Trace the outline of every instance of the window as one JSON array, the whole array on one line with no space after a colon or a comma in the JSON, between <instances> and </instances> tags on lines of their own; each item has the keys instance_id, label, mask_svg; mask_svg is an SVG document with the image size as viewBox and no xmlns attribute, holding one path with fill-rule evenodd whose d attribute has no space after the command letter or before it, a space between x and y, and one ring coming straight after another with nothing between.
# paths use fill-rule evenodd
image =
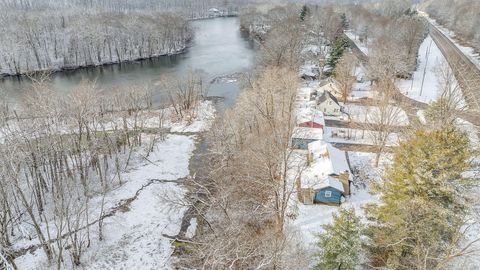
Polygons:
<instances>
[{"instance_id":1,"label":"window","mask_svg":"<svg viewBox=\"0 0 480 270\"><path fill-rule=\"evenodd\" d=\"M330 191L325 191L325 196L326 198L330 198L332 196L332 192Z\"/></svg>"}]
</instances>

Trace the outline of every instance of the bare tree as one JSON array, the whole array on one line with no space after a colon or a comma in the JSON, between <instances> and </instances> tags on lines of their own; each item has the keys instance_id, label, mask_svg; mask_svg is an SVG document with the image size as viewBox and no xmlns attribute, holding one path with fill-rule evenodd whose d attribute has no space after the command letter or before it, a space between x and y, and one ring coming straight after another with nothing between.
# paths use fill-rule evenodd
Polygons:
<instances>
[{"instance_id":1,"label":"bare tree","mask_svg":"<svg viewBox=\"0 0 480 270\"><path fill-rule=\"evenodd\" d=\"M355 56L351 53L345 53L339 61L335 68L334 73L335 78L339 84L340 88L341 97L346 104L348 98L352 91L353 85L356 81L355 71L356 69L356 60Z\"/></svg>"},{"instance_id":2,"label":"bare tree","mask_svg":"<svg viewBox=\"0 0 480 270\"><path fill-rule=\"evenodd\" d=\"M385 150L391 136L395 131L398 126L402 124L402 120L403 110L393 104L393 99L396 89L392 80L387 80L378 81L374 88L379 94L379 98L375 100L375 107L371 108L367 111L366 122L367 128L370 135L376 148L375 166L379 165L381 155Z\"/></svg>"},{"instance_id":3,"label":"bare tree","mask_svg":"<svg viewBox=\"0 0 480 270\"><path fill-rule=\"evenodd\" d=\"M225 117L212 128L210 138L212 145L213 156L211 172L208 177L212 181L205 190L208 195L208 215L205 221L208 225L197 240L201 243L193 256L202 262L197 267L206 269L227 268L269 268L286 269L306 267L299 250L295 248L295 240L287 229L286 221L290 216L290 205L296 190L295 180L301 172L304 164L296 162L298 157L290 147L290 140L295 122L293 113L296 94L297 73L276 67L263 70L255 80L247 80L244 90L239 97L237 104L232 110L227 111ZM288 261L285 256L290 253L296 253Z\"/></svg>"}]
</instances>

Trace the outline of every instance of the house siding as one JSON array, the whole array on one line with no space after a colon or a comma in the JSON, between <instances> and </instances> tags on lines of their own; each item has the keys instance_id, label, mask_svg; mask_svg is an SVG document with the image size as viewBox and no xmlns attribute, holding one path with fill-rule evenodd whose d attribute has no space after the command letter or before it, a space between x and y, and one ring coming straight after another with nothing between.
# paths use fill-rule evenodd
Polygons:
<instances>
[{"instance_id":1,"label":"house siding","mask_svg":"<svg viewBox=\"0 0 480 270\"><path fill-rule=\"evenodd\" d=\"M333 115L338 116L336 115L341 115L341 106L340 106L332 101L330 100L326 100L328 101L323 102L317 106L318 110L322 111L324 114L329 115Z\"/></svg>"},{"instance_id":2,"label":"house siding","mask_svg":"<svg viewBox=\"0 0 480 270\"><path fill-rule=\"evenodd\" d=\"M308 144L312 142L317 141L316 139L308 139L292 138L292 147L293 149L297 149L308 150Z\"/></svg>"},{"instance_id":3,"label":"house siding","mask_svg":"<svg viewBox=\"0 0 480 270\"><path fill-rule=\"evenodd\" d=\"M315 197L315 203L319 203L336 204L340 204L341 202L342 192L332 187L326 187L328 188L321 189L316 192ZM326 191L330 191L331 193L331 197L325 197L325 193Z\"/></svg>"}]
</instances>

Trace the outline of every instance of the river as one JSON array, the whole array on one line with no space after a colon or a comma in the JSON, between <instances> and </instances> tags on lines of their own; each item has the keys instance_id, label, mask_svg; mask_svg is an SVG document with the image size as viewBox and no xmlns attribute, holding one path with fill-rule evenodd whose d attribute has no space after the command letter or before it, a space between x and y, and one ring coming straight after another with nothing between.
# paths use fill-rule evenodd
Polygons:
<instances>
[{"instance_id":1,"label":"river","mask_svg":"<svg viewBox=\"0 0 480 270\"><path fill-rule=\"evenodd\" d=\"M227 17L193 21L191 22L195 32L194 37L188 49L182 54L171 56L164 56L154 59L118 64L54 73L51 79L52 86L55 91L67 93L73 89L83 79L94 80L99 89L114 89L119 86L124 87L132 85L146 86L154 90L154 103L161 103L164 97L159 85L161 77L168 74L173 74L181 76L192 70L197 70L201 71L206 81L210 82L213 78L226 75L249 71L253 67L255 56L254 44L240 32L239 21L236 17ZM16 107L21 104L22 96L29 91L31 82L27 77L7 77L0 80L0 95ZM223 103L227 108L233 105L239 92L239 85L235 82L219 82L211 85L208 94L212 96L221 96L225 98Z\"/></svg>"}]
</instances>

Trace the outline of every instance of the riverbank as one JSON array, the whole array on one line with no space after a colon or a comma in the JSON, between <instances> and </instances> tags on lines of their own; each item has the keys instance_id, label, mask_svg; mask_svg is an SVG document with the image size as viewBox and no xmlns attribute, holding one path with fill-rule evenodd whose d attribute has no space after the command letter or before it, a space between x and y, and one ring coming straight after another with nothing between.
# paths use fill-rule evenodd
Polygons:
<instances>
[{"instance_id":1,"label":"riverbank","mask_svg":"<svg viewBox=\"0 0 480 270\"><path fill-rule=\"evenodd\" d=\"M67 67L54 68L38 70L33 70L28 72L10 73L0 73L0 80L5 78L20 77L34 77L41 74L52 74L66 72L70 72L80 70L85 70L94 68L112 66L117 65L128 64L138 62L155 60L164 57L169 57L179 55L185 53L188 49L191 44L191 40L188 40L184 47L173 52L151 56L152 57L143 57L130 60L126 60L118 62L108 62L97 64L92 64Z\"/></svg>"},{"instance_id":2,"label":"riverbank","mask_svg":"<svg viewBox=\"0 0 480 270\"><path fill-rule=\"evenodd\" d=\"M190 186L186 181L197 168L198 162L192 161L193 157L206 150L199 143L203 132L209 129L215 115L213 101L203 101L197 107L194 119L178 119L173 122L172 109L165 109L165 111L147 111L143 114L124 121L124 125L130 126L142 123L142 145L133 148L129 158L129 165L119 173L120 184L107 192L103 198L98 194L90 198L89 220L76 231L75 235L89 233L89 246L81 257L82 269L117 269L121 267L128 269L139 266L146 269L172 269L173 240L168 236L175 236L181 233L185 236L187 228L183 229L182 221L189 214L186 198ZM48 269L52 267L42 249L38 238L27 239L25 235L21 234L16 237L12 247L17 269ZM119 120L105 126L109 130L117 130L122 121ZM50 239L52 245L63 245L60 238ZM68 259L61 264L66 268L74 267ZM62 232L62 238L68 239L71 235L71 231ZM57 235L56 231L47 227L43 228L51 235ZM50 224L57 224L48 216L44 216ZM114 162L108 166L115 167ZM167 133L161 133L168 128Z\"/></svg>"}]
</instances>

